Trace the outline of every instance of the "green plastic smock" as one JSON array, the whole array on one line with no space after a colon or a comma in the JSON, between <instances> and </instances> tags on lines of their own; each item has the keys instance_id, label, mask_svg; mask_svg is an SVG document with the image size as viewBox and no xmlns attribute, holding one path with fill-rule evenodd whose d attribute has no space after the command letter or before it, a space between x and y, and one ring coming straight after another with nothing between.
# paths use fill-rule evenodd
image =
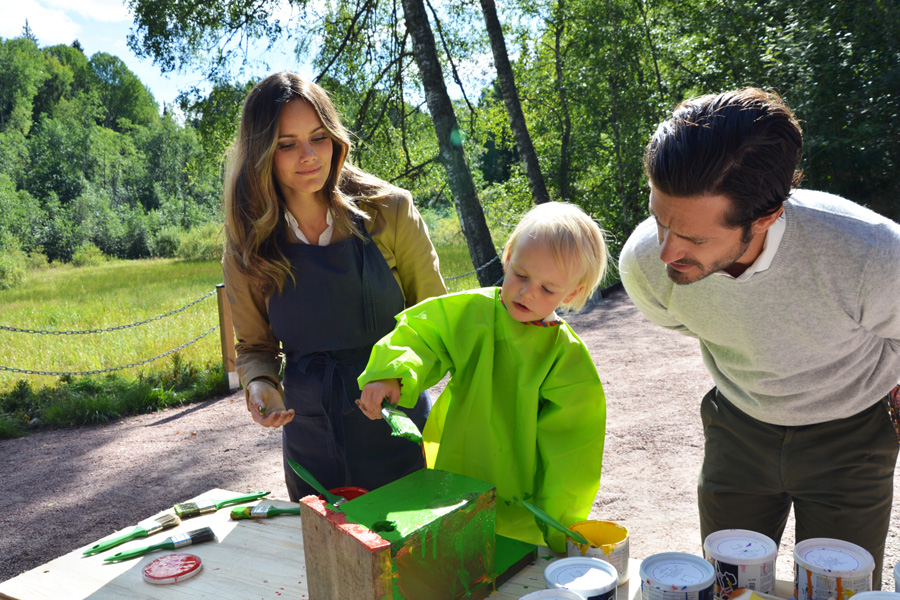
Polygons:
<instances>
[{"instance_id":1,"label":"green plastic smock","mask_svg":"<svg viewBox=\"0 0 900 600\"><path fill-rule=\"evenodd\" d=\"M497 534L531 543L548 545L555 551L565 551L565 537L555 529L549 529L545 537L532 514L513 498L528 500L567 526L587 518L599 488L605 432L605 399L601 382L587 348L567 323L560 321L549 324L520 323L511 317L499 298L500 288L484 288L428 299L398 314L396 328L375 345L366 368L358 380L360 388L370 381L401 378L400 406L414 407L420 392L437 384L449 371L449 383L436 401L423 432L427 466L481 479L497 487Z\"/></svg>"}]
</instances>

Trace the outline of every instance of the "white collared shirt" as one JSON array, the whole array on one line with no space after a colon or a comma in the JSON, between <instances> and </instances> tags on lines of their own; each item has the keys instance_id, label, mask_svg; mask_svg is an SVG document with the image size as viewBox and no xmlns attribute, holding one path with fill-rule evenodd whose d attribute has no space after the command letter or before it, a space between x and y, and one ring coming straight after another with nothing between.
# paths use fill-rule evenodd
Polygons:
<instances>
[{"instance_id":1,"label":"white collared shirt","mask_svg":"<svg viewBox=\"0 0 900 600\"><path fill-rule=\"evenodd\" d=\"M782 240L786 227L784 214L783 211L776 221L767 231L762 252L752 264L741 274L737 277L733 277L725 271L719 271L719 273L740 281L746 281L756 273L762 272L768 269L773 261Z\"/></svg>"},{"instance_id":2,"label":"white collared shirt","mask_svg":"<svg viewBox=\"0 0 900 600\"><path fill-rule=\"evenodd\" d=\"M326 228L319 237L318 242L318 246L325 246L329 245L332 239L334 228L332 213L329 208L326 214ZM300 229L298 223L290 211L285 211L285 217L290 229L294 236L296 241L307 244L311 243Z\"/></svg>"}]
</instances>

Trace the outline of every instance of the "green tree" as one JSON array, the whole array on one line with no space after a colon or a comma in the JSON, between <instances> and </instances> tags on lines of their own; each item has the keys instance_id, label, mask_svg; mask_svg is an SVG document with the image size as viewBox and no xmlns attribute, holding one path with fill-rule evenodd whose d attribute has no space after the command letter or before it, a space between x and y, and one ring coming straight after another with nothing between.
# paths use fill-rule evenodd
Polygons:
<instances>
[{"instance_id":1,"label":"green tree","mask_svg":"<svg viewBox=\"0 0 900 600\"><path fill-rule=\"evenodd\" d=\"M159 110L151 92L147 88L128 68L120 58L99 51L90 57L90 64L97 77L97 89L101 103L106 112L102 125L108 128L119 130L119 119L128 119L132 124L149 125L157 119Z\"/></svg>"}]
</instances>

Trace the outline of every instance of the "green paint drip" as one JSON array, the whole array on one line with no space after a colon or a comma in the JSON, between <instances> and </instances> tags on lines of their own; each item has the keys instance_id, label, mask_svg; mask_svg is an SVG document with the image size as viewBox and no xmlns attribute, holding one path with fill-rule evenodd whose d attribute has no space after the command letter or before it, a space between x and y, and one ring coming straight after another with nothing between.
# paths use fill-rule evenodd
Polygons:
<instances>
[{"instance_id":1,"label":"green paint drip","mask_svg":"<svg viewBox=\"0 0 900 600\"><path fill-rule=\"evenodd\" d=\"M441 591L441 597L460 598L472 597L475 590L492 589L496 509L496 494L493 486L482 481L448 472L423 469L341 505L348 521L373 529L380 527L379 535L390 543L394 573L394 593L396 599L433 597L436 584ZM386 521L396 526L392 531L384 531Z\"/></svg>"}]
</instances>

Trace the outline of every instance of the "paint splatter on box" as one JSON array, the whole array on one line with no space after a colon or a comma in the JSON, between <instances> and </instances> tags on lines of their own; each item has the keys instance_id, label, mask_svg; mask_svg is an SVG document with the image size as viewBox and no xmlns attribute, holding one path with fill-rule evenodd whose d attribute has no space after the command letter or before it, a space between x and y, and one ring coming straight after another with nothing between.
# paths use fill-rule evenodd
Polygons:
<instances>
[{"instance_id":1,"label":"paint splatter on box","mask_svg":"<svg viewBox=\"0 0 900 600\"><path fill-rule=\"evenodd\" d=\"M423 469L342 505L340 512L330 511L319 498L310 496L301 500L303 534L310 597L333 598L357 598L362 600L481 599L490 594L494 587L495 509L496 495L492 485L475 479L443 471Z\"/></svg>"}]
</instances>

